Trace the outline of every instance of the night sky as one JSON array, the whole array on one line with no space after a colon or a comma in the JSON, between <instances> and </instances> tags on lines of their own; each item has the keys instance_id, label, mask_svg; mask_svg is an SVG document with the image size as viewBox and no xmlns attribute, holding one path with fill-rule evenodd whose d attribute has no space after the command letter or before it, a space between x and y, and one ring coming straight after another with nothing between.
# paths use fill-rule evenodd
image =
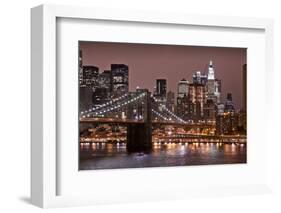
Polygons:
<instances>
[{"instance_id":1,"label":"night sky","mask_svg":"<svg viewBox=\"0 0 281 213\"><path fill-rule=\"evenodd\" d=\"M177 87L178 81L184 78L192 83L192 74L196 71L200 71L207 74L208 63L212 59L215 70L215 78L222 80L222 99L224 102L227 93L232 93L236 108L241 108L243 103L242 67L246 62L246 48L240 48L205 47L191 46L169 45L139 44L121 43L99 42L80 42L80 46L83 56L83 65L93 65L99 67L100 72L110 69L110 65L114 63L125 64L129 65L129 90L133 92L138 85L141 88L147 88L152 91L156 84L156 78L167 78L167 92L170 90L177 94Z\"/></svg>"}]
</instances>

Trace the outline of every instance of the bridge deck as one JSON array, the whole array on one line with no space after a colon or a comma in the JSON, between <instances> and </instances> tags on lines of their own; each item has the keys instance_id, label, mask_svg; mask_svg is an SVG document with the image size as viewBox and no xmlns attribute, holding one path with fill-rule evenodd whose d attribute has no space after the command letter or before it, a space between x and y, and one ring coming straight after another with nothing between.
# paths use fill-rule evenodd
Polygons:
<instances>
[{"instance_id":1,"label":"bridge deck","mask_svg":"<svg viewBox=\"0 0 281 213\"><path fill-rule=\"evenodd\" d=\"M81 118L80 121L80 123L99 123L118 124L141 124L146 123L142 120L138 120L126 119L122 119L104 118ZM198 123L183 123L171 121L152 121L151 123L155 125L174 125L181 126L200 127L212 127L216 126L214 124Z\"/></svg>"}]
</instances>

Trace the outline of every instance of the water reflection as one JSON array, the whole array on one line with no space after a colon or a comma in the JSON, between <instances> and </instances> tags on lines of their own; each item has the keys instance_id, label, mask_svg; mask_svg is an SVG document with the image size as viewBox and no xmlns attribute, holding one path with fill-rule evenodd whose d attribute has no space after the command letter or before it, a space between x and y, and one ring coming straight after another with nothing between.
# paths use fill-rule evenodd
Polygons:
<instances>
[{"instance_id":1,"label":"water reflection","mask_svg":"<svg viewBox=\"0 0 281 213\"><path fill-rule=\"evenodd\" d=\"M155 167L172 166L197 165L217 164L246 163L246 145L242 144L203 143L175 143L168 141L164 143L153 143L153 150L149 153L127 153L126 147L126 143L120 143L112 144L104 143L82 144L80 146L80 169L83 170L102 169L125 168Z\"/></svg>"}]
</instances>

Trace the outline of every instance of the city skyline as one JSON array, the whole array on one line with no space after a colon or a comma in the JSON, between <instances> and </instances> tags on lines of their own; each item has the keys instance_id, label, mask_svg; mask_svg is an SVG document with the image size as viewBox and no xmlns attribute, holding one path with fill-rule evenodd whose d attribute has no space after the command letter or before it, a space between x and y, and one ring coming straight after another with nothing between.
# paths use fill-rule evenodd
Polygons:
<instances>
[{"instance_id":1,"label":"city skyline","mask_svg":"<svg viewBox=\"0 0 281 213\"><path fill-rule=\"evenodd\" d=\"M80 170L95 169L103 169L194 165L241 163L247 163L247 145L246 78L247 71L246 60L246 49L234 48L213 48L166 45L99 43L79 42L79 67L78 71L79 83L79 141L80 145L79 166ZM203 69L195 69L206 63ZM192 68L193 63L199 63Z\"/></svg>"},{"instance_id":2,"label":"city skyline","mask_svg":"<svg viewBox=\"0 0 281 213\"><path fill-rule=\"evenodd\" d=\"M99 69L99 73L110 69L111 64L125 64L129 66L129 91L135 91L136 87L146 88L153 92L156 85L156 79L167 79L167 91L173 91L177 97L178 84L180 80L185 79L192 83L192 75L197 71L201 71L202 74L207 74L209 61L212 60L214 64L215 78L222 79L222 88L221 102L226 101L227 93L231 93L237 109L241 109L243 106L243 65L246 64L246 49L242 48L207 47L182 46L168 45L135 44L123 43L96 42L80 42L80 48L83 53L83 66L97 66ZM172 55L174 60L165 60Z\"/></svg>"}]
</instances>

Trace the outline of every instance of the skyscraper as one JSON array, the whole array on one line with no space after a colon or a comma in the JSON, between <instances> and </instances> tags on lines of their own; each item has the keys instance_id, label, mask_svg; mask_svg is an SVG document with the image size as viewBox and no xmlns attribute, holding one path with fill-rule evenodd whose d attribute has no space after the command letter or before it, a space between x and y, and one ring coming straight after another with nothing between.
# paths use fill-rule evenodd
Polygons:
<instances>
[{"instance_id":1,"label":"skyscraper","mask_svg":"<svg viewBox=\"0 0 281 213\"><path fill-rule=\"evenodd\" d=\"M166 93L167 83L166 79L156 79L156 94L157 96L166 97Z\"/></svg>"},{"instance_id":2,"label":"skyscraper","mask_svg":"<svg viewBox=\"0 0 281 213\"><path fill-rule=\"evenodd\" d=\"M216 107L216 114L221 115L224 113L224 104L220 103L222 104L217 104Z\"/></svg>"},{"instance_id":3,"label":"skyscraper","mask_svg":"<svg viewBox=\"0 0 281 213\"><path fill-rule=\"evenodd\" d=\"M194 73L192 77L193 79L193 84L197 84L206 85L207 81L207 75L201 73L201 71L196 71L196 73Z\"/></svg>"},{"instance_id":4,"label":"skyscraper","mask_svg":"<svg viewBox=\"0 0 281 213\"><path fill-rule=\"evenodd\" d=\"M216 118L216 106L212 99L208 99L205 104L204 107L204 119L208 122L214 122Z\"/></svg>"},{"instance_id":5,"label":"skyscraper","mask_svg":"<svg viewBox=\"0 0 281 213\"><path fill-rule=\"evenodd\" d=\"M178 97L182 98L183 97L188 95L189 86L189 82L185 79L183 79L179 81L178 86Z\"/></svg>"},{"instance_id":6,"label":"skyscraper","mask_svg":"<svg viewBox=\"0 0 281 213\"><path fill-rule=\"evenodd\" d=\"M238 115L235 111L234 104L232 100L232 95L233 94L229 93L227 95L226 101L224 105L224 112L222 113L217 113L216 120L216 134L235 134L237 130L238 124Z\"/></svg>"},{"instance_id":7,"label":"skyscraper","mask_svg":"<svg viewBox=\"0 0 281 213\"><path fill-rule=\"evenodd\" d=\"M167 93L167 101L166 105L169 110L173 112L175 112L175 96L174 92L170 91Z\"/></svg>"},{"instance_id":8,"label":"skyscraper","mask_svg":"<svg viewBox=\"0 0 281 213\"><path fill-rule=\"evenodd\" d=\"M231 93L227 93L227 97L225 103L225 112L235 112L235 109L234 104L232 99L232 95Z\"/></svg>"},{"instance_id":9,"label":"skyscraper","mask_svg":"<svg viewBox=\"0 0 281 213\"><path fill-rule=\"evenodd\" d=\"M111 89L113 96L117 97L123 94L128 92L129 88L129 83L128 79L129 69L127 65L123 64L111 64Z\"/></svg>"},{"instance_id":10,"label":"skyscraper","mask_svg":"<svg viewBox=\"0 0 281 213\"><path fill-rule=\"evenodd\" d=\"M94 88L93 100L96 105L102 104L110 100L111 96L111 71L109 70L105 70L105 71L99 74L98 79L98 87L96 88Z\"/></svg>"},{"instance_id":11,"label":"skyscraper","mask_svg":"<svg viewBox=\"0 0 281 213\"><path fill-rule=\"evenodd\" d=\"M95 66L83 66L83 75L82 84L87 86L90 87L96 87L98 86L98 82L99 68Z\"/></svg>"},{"instance_id":12,"label":"skyscraper","mask_svg":"<svg viewBox=\"0 0 281 213\"><path fill-rule=\"evenodd\" d=\"M100 73L98 77L99 87L104 88L106 89L109 96L110 96L111 90L111 70L105 70L101 73Z\"/></svg>"},{"instance_id":13,"label":"skyscraper","mask_svg":"<svg viewBox=\"0 0 281 213\"><path fill-rule=\"evenodd\" d=\"M195 107L196 106L192 104L188 98L188 94L187 96L185 93L183 97L177 97L177 102L176 111L178 116L187 121L188 120L192 118L193 112L194 112L193 107Z\"/></svg>"},{"instance_id":14,"label":"skyscraper","mask_svg":"<svg viewBox=\"0 0 281 213\"><path fill-rule=\"evenodd\" d=\"M176 109L177 115L181 117L185 120L191 119L190 118L190 113L188 107L190 106L188 105L189 101L188 99L189 93L189 82L185 79L183 77L183 79L179 81L178 86L178 91L177 104Z\"/></svg>"},{"instance_id":15,"label":"skyscraper","mask_svg":"<svg viewBox=\"0 0 281 213\"><path fill-rule=\"evenodd\" d=\"M194 83L189 85L189 89L188 100L189 100L188 104L191 106L187 107L190 109L191 115L191 119L199 120L203 118L204 114L203 108L204 106L206 95L205 85L201 84L194 84Z\"/></svg>"},{"instance_id":16,"label":"skyscraper","mask_svg":"<svg viewBox=\"0 0 281 213\"><path fill-rule=\"evenodd\" d=\"M220 79L216 79L215 82L215 94L217 97L217 102L219 103L222 101L220 99L221 95L222 81Z\"/></svg>"},{"instance_id":17,"label":"skyscraper","mask_svg":"<svg viewBox=\"0 0 281 213\"><path fill-rule=\"evenodd\" d=\"M211 62L210 60L208 68L208 76L206 86L206 94L207 100L211 100L216 104L220 103L221 84L221 81L215 78L215 71L212 60Z\"/></svg>"},{"instance_id":18,"label":"skyscraper","mask_svg":"<svg viewBox=\"0 0 281 213\"><path fill-rule=\"evenodd\" d=\"M160 104L161 101L162 104L166 104L167 98L166 90L167 88L167 83L166 79L156 79L156 88L154 92L154 96Z\"/></svg>"}]
</instances>

